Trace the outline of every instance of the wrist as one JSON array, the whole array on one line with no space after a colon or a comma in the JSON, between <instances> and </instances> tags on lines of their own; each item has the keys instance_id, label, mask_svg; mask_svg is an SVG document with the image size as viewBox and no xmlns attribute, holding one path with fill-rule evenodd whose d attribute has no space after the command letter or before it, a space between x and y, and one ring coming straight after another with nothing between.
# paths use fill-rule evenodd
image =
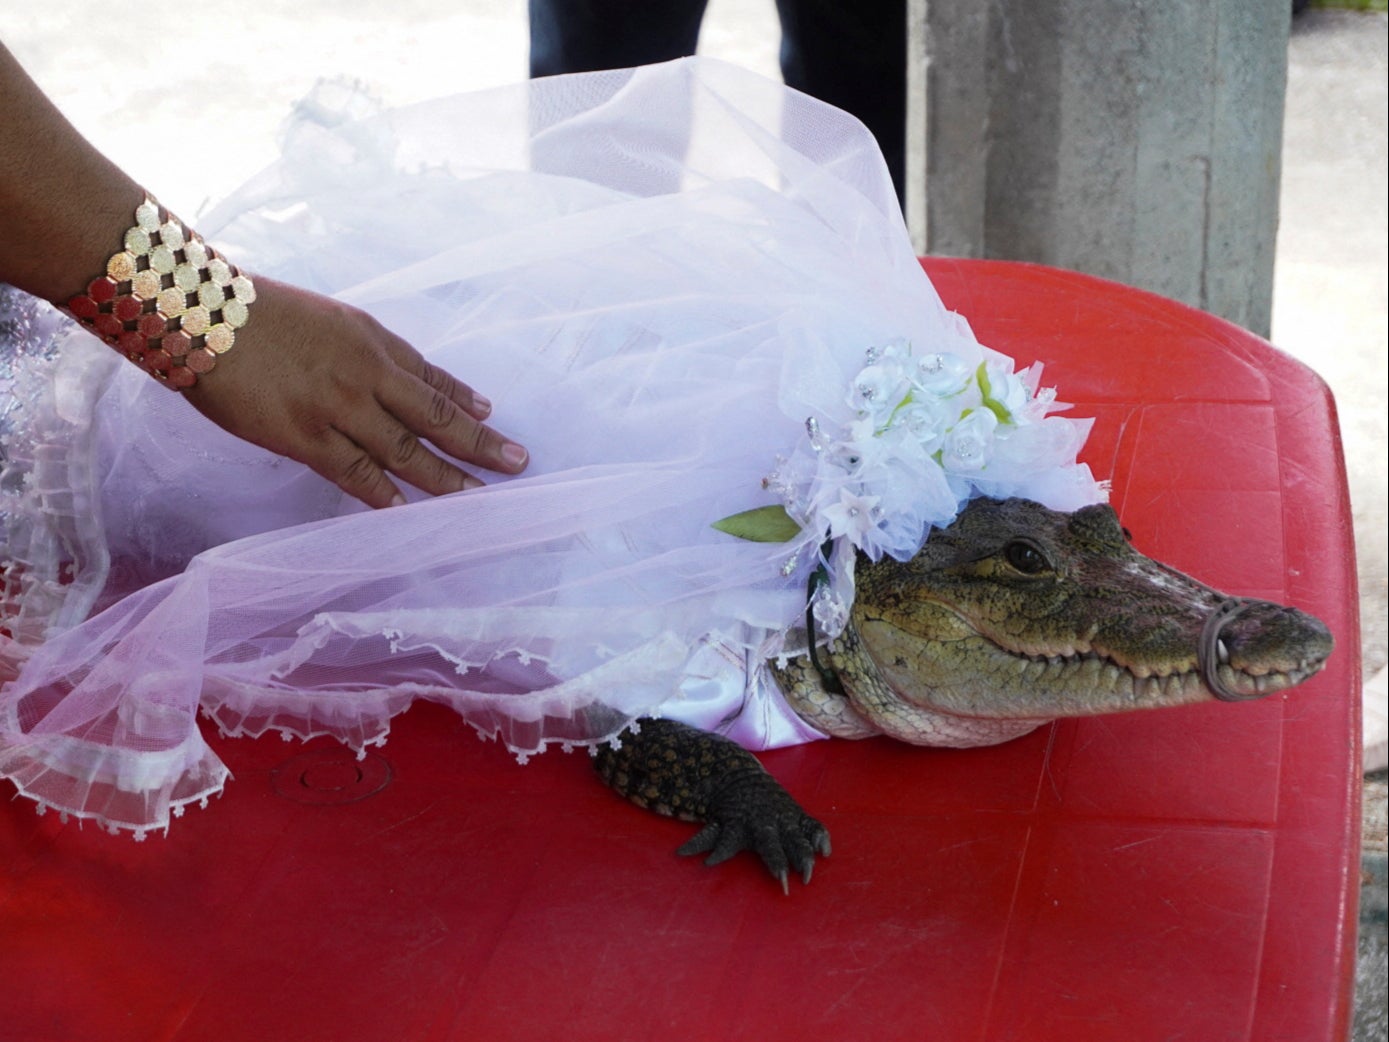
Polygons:
<instances>
[{"instance_id":1,"label":"wrist","mask_svg":"<svg viewBox=\"0 0 1389 1042\"><path fill-rule=\"evenodd\" d=\"M237 332L247 324L256 289L250 278L222 258L194 232L147 195L134 213L133 222L104 266L85 286L61 302L61 306L87 329L165 385L180 390L193 386L234 346Z\"/></svg>"}]
</instances>

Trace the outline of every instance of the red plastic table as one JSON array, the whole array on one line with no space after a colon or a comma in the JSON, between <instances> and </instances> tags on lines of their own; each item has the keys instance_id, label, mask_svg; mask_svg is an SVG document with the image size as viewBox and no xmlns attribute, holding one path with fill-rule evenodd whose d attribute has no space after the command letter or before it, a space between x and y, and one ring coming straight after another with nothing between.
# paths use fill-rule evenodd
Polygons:
<instances>
[{"instance_id":1,"label":"red plastic table","mask_svg":"<svg viewBox=\"0 0 1389 1042\"><path fill-rule=\"evenodd\" d=\"M1112 500L1140 547L1232 593L1289 601L1324 618L1340 643L1326 672L1283 698L1060 723L993 750L931 752L882 740L818 743L765 756L765 762L833 832L835 853L786 898L747 856L716 870L672 854L692 828L639 813L590 778L585 757L549 753L522 767L439 708L418 705L397 722L388 746L359 763L330 742L213 740L236 776L223 797L142 844L38 815L26 800L0 804L0 1036L7 1040L290 1040L820 1040L1319 1040L1343 1037L1349 1024L1358 861L1358 621L1349 508L1332 399L1315 375L1244 331L1178 304L1093 278L1015 263L926 261L946 302L969 318L981 340L1025 362L1045 360L1046 380L1097 422L1085 457L1113 486Z\"/></svg>"}]
</instances>

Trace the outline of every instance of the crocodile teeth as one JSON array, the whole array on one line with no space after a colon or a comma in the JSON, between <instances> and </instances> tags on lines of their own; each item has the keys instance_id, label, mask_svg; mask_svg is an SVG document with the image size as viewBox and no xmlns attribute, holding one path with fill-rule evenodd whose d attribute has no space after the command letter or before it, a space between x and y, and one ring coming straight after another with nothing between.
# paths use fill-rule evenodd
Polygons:
<instances>
[{"instance_id":1,"label":"crocodile teeth","mask_svg":"<svg viewBox=\"0 0 1389 1042\"><path fill-rule=\"evenodd\" d=\"M1223 640L1217 640L1218 659L1220 663L1228 665L1230 662L1230 656L1228 648Z\"/></svg>"}]
</instances>

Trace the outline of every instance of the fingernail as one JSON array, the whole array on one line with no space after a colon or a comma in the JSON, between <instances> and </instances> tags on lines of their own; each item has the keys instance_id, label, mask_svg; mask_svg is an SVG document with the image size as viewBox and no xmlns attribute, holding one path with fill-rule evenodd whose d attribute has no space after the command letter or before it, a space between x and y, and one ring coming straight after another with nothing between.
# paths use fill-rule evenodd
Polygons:
<instances>
[{"instance_id":1,"label":"fingernail","mask_svg":"<svg viewBox=\"0 0 1389 1042\"><path fill-rule=\"evenodd\" d=\"M524 448L513 443L506 443L501 450L501 458L508 466L514 469L520 469L525 465L528 459L528 453Z\"/></svg>"},{"instance_id":2,"label":"fingernail","mask_svg":"<svg viewBox=\"0 0 1389 1042\"><path fill-rule=\"evenodd\" d=\"M392 499L389 504L390 507L396 507L405 505L407 500L398 492Z\"/></svg>"},{"instance_id":3,"label":"fingernail","mask_svg":"<svg viewBox=\"0 0 1389 1042\"><path fill-rule=\"evenodd\" d=\"M491 412L492 408L491 400L480 394L473 392L473 402L474 410L486 414Z\"/></svg>"}]
</instances>

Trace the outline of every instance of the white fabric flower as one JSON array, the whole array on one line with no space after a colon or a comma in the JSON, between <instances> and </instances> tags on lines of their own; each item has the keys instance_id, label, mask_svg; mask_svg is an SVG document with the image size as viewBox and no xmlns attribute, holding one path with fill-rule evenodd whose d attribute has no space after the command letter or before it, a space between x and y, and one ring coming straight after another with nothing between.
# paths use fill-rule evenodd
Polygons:
<instances>
[{"instance_id":1,"label":"white fabric flower","mask_svg":"<svg viewBox=\"0 0 1389 1042\"><path fill-rule=\"evenodd\" d=\"M957 395L966 389L972 377L970 366L962 359L955 355L938 353L924 356L914 361L913 378L915 384L929 394L945 397Z\"/></svg>"},{"instance_id":2,"label":"white fabric flower","mask_svg":"<svg viewBox=\"0 0 1389 1042\"><path fill-rule=\"evenodd\" d=\"M985 391L984 383L988 385L985 403L1003 423L1017 423L1025 419L1024 415L1031 395L1028 388L1018 374L1013 372L1010 361L985 362L981 376L981 392Z\"/></svg>"},{"instance_id":3,"label":"white fabric flower","mask_svg":"<svg viewBox=\"0 0 1389 1042\"><path fill-rule=\"evenodd\" d=\"M1075 461L1089 423L1048 416L1059 408L1052 391L1040 388L1041 364L1015 372L1008 357L970 343L978 362L946 349L918 354L904 341L869 348L862 368L850 379L843 401L850 411L837 417L830 411L806 422L807 438L790 458L778 457L778 469L765 483L814 542L843 539L875 560L885 553L905 561L915 554L933 527L949 523L965 500L977 494L1041 496L1042 490L1094 487L1087 469Z\"/></svg>"},{"instance_id":4,"label":"white fabric flower","mask_svg":"<svg viewBox=\"0 0 1389 1042\"><path fill-rule=\"evenodd\" d=\"M857 495L845 488L841 488L837 502L824 509L821 516L828 525L830 538L850 537L850 541L858 545L866 533L876 526L879 497Z\"/></svg>"},{"instance_id":5,"label":"white fabric flower","mask_svg":"<svg viewBox=\"0 0 1389 1042\"><path fill-rule=\"evenodd\" d=\"M892 364L867 366L857 375L852 384L848 403L863 416L886 419L909 388L900 367Z\"/></svg>"},{"instance_id":6,"label":"white fabric flower","mask_svg":"<svg viewBox=\"0 0 1389 1042\"><path fill-rule=\"evenodd\" d=\"M948 472L963 473L983 471L994 454L994 435L1000 424L998 416L988 408L979 408L962 417L946 435L942 458L942 464Z\"/></svg>"}]
</instances>

